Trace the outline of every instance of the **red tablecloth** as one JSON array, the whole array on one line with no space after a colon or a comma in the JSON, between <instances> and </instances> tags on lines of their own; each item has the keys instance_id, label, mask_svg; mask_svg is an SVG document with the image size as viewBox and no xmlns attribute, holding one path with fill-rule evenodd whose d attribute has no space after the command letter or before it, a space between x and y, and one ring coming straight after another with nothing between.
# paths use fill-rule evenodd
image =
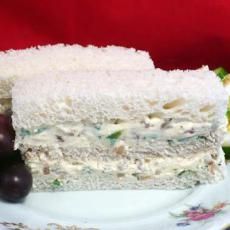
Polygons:
<instances>
[{"instance_id":1,"label":"red tablecloth","mask_svg":"<svg viewBox=\"0 0 230 230\"><path fill-rule=\"evenodd\" d=\"M204 64L208 64L212 68L219 66L224 66L230 70L230 0L161 0L157 1L151 0L39 0L0 0L0 50L15 48L24 48L34 45L51 44L60 42L67 43L73 43L103 45L113 44L126 46L149 51L155 62L156 66L168 69L173 68L194 68L199 67Z\"/></svg>"}]
</instances>

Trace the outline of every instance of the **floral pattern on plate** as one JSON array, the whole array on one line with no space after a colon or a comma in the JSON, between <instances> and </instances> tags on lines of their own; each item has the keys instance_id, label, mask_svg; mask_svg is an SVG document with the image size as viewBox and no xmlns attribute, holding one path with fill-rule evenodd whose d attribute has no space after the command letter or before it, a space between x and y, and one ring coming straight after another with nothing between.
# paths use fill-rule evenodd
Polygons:
<instances>
[{"instance_id":1,"label":"floral pattern on plate","mask_svg":"<svg viewBox=\"0 0 230 230\"><path fill-rule=\"evenodd\" d=\"M64 226L59 224L53 223L48 223L44 230L100 230L96 228L82 228L75 225L68 226ZM14 229L21 230L40 230L37 228L32 228L22 223L14 223L4 222L0 222L0 226L3 226L10 230L16 230Z\"/></svg>"},{"instance_id":2,"label":"floral pattern on plate","mask_svg":"<svg viewBox=\"0 0 230 230\"><path fill-rule=\"evenodd\" d=\"M229 205L230 203L226 202L219 202L216 204L211 208L206 208L204 207L200 204L196 206L189 206L189 208L188 209L183 211L180 214L170 213L171 216L182 219L175 225L180 226L184 226L191 225L192 222L195 222L209 219L213 217L218 213L221 213L225 207Z\"/></svg>"}]
</instances>

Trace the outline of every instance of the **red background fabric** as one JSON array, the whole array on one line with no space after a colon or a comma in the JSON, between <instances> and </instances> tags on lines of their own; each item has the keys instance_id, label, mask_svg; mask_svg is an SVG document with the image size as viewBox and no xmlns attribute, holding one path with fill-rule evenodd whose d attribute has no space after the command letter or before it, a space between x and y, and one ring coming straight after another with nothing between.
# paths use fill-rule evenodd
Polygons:
<instances>
[{"instance_id":1,"label":"red background fabric","mask_svg":"<svg viewBox=\"0 0 230 230\"><path fill-rule=\"evenodd\" d=\"M0 50L24 48L36 45L52 44L57 43L78 43L83 45L92 44L100 46L115 44L149 51L157 66L165 69L180 68L196 68L207 63L212 68L219 66L223 66L230 69L230 1L226 0L157 0L52 0L0 0Z\"/></svg>"}]
</instances>

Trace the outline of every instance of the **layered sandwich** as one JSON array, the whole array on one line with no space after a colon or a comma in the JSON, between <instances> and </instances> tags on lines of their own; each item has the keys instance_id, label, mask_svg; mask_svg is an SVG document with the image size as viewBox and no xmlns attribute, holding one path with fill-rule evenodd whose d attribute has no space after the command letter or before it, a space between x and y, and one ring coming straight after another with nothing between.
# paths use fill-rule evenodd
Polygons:
<instances>
[{"instance_id":1,"label":"layered sandwich","mask_svg":"<svg viewBox=\"0 0 230 230\"><path fill-rule=\"evenodd\" d=\"M0 52L0 113L7 113L11 107L11 89L15 80L23 78L31 78L35 75L42 75L50 71L55 72L61 71L80 70L84 71L91 70L110 70L114 71L119 70L148 70L154 68L153 62L150 58L148 53L144 51L138 51L132 48L127 48L115 46L110 46L99 48L100 47L90 46L85 47L78 45L67 45L60 44L56 45L40 46L22 50L11 50L4 52Z\"/></svg>"},{"instance_id":2,"label":"layered sandwich","mask_svg":"<svg viewBox=\"0 0 230 230\"><path fill-rule=\"evenodd\" d=\"M222 84L215 74L206 67L196 70L185 71L177 70L167 72L159 69L150 71L78 71L41 74L29 80L17 80L12 90L13 106L13 123L16 133L15 147L21 150L24 160L31 170L34 178L34 191L57 191L107 189L150 189L154 188L173 189L181 189L191 187L200 184L216 182L224 178L225 170L224 156L221 145L226 126L225 114L227 105L227 96Z\"/></svg>"}]
</instances>

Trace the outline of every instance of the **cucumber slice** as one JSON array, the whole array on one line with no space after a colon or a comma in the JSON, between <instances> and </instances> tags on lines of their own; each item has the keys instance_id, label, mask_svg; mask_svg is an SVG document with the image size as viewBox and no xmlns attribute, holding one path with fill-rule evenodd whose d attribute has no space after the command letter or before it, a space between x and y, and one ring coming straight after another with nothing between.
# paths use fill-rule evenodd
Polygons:
<instances>
[{"instance_id":1,"label":"cucumber slice","mask_svg":"<svg viewBox=\"0 0 230 230\"><path fill-rule=\"evenodd\" d=\"M221 80L223 80L226 75L228 74L227 70L226 70L222 67L218 67L220 68L216 68L214 71Z\"/></svg>"}]
</instances>

